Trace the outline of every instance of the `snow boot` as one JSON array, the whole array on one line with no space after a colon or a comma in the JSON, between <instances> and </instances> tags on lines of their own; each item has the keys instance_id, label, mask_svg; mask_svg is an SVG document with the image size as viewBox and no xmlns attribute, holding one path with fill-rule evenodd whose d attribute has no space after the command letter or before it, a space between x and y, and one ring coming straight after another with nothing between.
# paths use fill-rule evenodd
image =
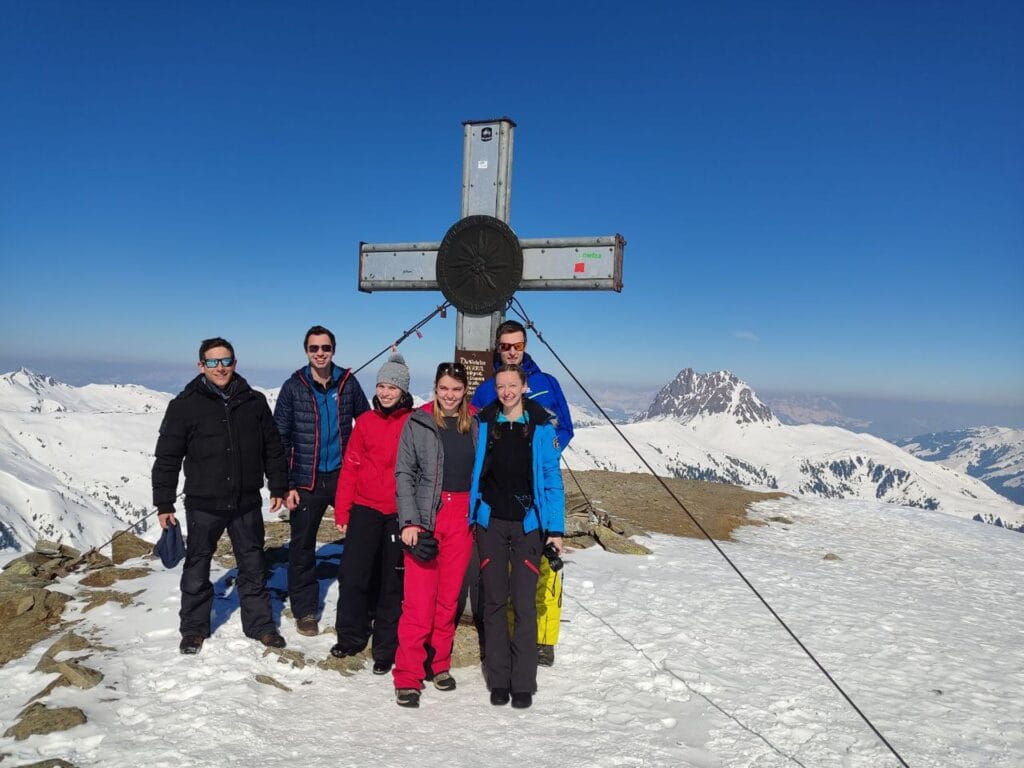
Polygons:
<instances>
[{"instance_id":1,"label":"snow boot","mask_svg":"<svg viewBox=\"0 0 1024 768\"><path fill-rule=\"evenodd\" d=\"M416 689L396 689L396 701L399 706L407 708L418 708L420 700L420 691Z\"/></svg>"}]
</instances>

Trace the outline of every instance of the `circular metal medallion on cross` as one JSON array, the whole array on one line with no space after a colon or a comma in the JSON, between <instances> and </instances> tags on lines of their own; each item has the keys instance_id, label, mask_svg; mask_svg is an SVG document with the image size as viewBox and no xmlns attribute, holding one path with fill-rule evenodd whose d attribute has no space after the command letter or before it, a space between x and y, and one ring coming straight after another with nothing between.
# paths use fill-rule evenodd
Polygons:
<instances>
[{"instance_id":1,"label":"circular metal medallion on cross","mask_svg":"<svg viewBox=\"0 0 1024 768\"><path fill-rule=\"evenodd\" d=\"M522 281L523 263L523 252L517 237L506 223L492 216L472 215L459 220L448 230L439 248L436 267L438 284L446 299L463 312L470 314L485 314L503 309Z\"/></svg>"}]
</instances>

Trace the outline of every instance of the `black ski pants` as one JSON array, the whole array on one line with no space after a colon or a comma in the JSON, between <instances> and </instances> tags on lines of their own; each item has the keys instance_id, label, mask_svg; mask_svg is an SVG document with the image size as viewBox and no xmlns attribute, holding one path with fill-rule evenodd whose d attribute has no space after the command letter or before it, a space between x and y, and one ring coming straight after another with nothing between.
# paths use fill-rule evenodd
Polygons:
<instances>
[{"instance_id":1,"label":"black ski pants","mask_svg":"<svg viewBox=\"0 0 1024 768\"><path fill-rule=\"evenodd\" d=\"M186 510L187 532L186 554L181 581L180 631L182 635L211 636L211 612L214 594L210 578L211 561L219 540L226 529L231 542L238 569L235 590L239 596L242 626L246 637L257 638L268 632L277 631L272 616L269 597L265 585L264 528L261 506L243 512L231 513Z\"/></svg>"},{"instance_id":2,"label":"black ski pants","mask_svg":"<svg viewBox=\"0 0 1024 768\"><path fill-rule=\"evenodd\" d=\"M488 689L504 688L516 693L535 692L537 672L537 627L536 594L543 540L540 530L524 533L522 522L497 519L492 517L487 528L477 526L475 536L480 558L481 585L483 593L483 613L485 657L483 662ZM507 608L510 595L514 619L510 635Z\"/></svg>"},{"instance_id":3,"label":"black ski pants","mask_svg":"<svg viewBox=\"0 0 1024 768\"><path fill-rule=\"evenodd\" d=\"M317 472L313 490L299 490L299 505L289 513L290 533L288 579L289 601L295 620L311 616L317 617L319 605L319 586L315 571L315 557L318 531L326 508L334 503L339 471Z\"/></svg>"},{"instance_id":4,"label":"black ski pants","mask_svg":"<svg viewBox=\"0 0 1024 768\"><path fill-rule=\"evenodd\" d=\"M372 654L375 661L393 664L398 643L397 628L402 609L403 587L403 553L396 514L386 515L368 506L352 505L339 572L339 593L336 624L338 645L354 654L363 650L371 636L371 611L372 615Z\"/></svg>"}]
</instances>

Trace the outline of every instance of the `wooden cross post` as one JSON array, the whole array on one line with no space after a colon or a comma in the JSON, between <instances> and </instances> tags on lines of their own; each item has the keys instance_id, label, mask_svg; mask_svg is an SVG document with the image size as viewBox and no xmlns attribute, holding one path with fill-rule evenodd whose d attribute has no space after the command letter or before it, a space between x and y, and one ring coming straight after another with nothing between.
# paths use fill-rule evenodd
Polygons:
<instances>
[{"instance_id":1,"label":"wooden cross post","mask_svg":"<svg viewBox=\"0 0 1024 768\"><path fill-rule=\"evenodd\" d=\"M512 151L515 123L508 118L464 122L461 219L452 226L442 242L360 243L359 291L442 290L458 310L454 359L466 365L471 393L480 382L491 375L495 331L504 318L504 306L515 290L622 290L622 265L625 240L618 234L609 236L518 239L508 226L510 208Z\"/></svg>"}]
</instances>

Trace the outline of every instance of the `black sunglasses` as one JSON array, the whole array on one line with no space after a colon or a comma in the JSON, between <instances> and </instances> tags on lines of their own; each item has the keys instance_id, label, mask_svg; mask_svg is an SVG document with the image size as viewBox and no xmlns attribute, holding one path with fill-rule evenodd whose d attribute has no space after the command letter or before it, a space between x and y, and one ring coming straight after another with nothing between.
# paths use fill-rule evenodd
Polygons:
<instances>
[{"instance_id":1,"label":"black sunglasses","mask_svg":"<svg viewBox=\"0 0 1024 768\"><path fill-rule=\"evenodd\" d=\"M307 346L307 351L312 354L314 354L320 351L327 353L331 353L333 350L333 345L329 344L320 345L312 344Z\"/></svg>"},{"instance_id":2,"label":"black sunglasses","mask_svg":"<svg viewBox=\"0 0 1024 768\"><path fill-rule=\"evenodd\" d=\"M444 375L455 374L455 378L466 378L466 371L465 367L462 363L454 362L444 362L439 364L435 375L435 379L439 378Z\"/></svg>"},{"instance_id":3,"label":"black sunglasses","mask_svg":"<svg viewBox=\"0 0 1024 768\"><path fill-rule=\"evenodd\" d=\"M224 358L215 358L203 359L202 362L205 367L209 369L213 369L219 366L222 366L226 368L234 365L234 357L226 357Z\"/></svg>"}]
</instances>

